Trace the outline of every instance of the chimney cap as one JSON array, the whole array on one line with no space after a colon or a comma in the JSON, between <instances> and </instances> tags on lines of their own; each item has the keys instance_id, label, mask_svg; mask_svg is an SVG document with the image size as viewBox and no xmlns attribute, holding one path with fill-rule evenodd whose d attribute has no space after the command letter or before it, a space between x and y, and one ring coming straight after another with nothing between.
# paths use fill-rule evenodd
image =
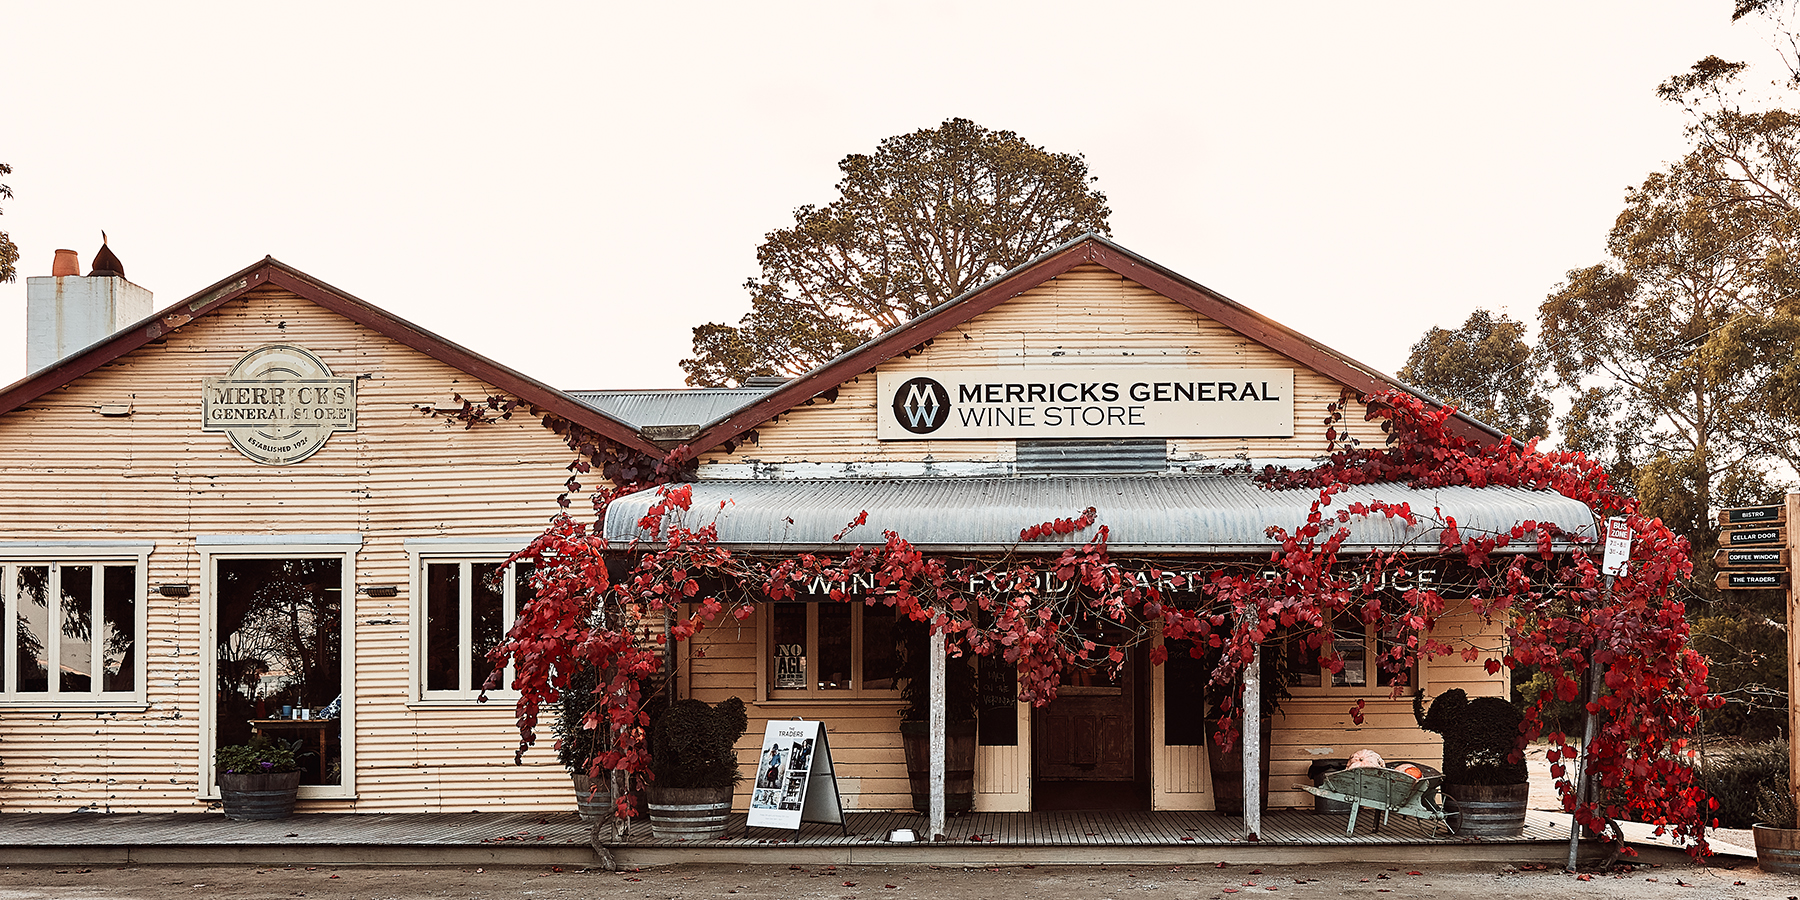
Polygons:
<instances>
[{"instance_id":1,"label":"chimney cap","mask_svg":"<svg viewBox=\"0 0 1800 900\"><path fill-rule=\"evenodd\" d=\"M126 277L122 264L107 245L105 232L102 231L103 244L93 259L88 277Z\"/></svg>"}]
</instances>

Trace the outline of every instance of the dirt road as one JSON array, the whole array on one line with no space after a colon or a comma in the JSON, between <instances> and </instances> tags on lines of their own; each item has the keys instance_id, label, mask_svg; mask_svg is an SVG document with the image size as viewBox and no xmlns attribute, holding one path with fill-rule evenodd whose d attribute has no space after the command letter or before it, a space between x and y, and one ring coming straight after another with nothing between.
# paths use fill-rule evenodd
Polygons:
<instances>
[{"instance_id":1,"label":"dirt road","mask_svg":"<svg viewBox=\"0 0 1800 900\"><path fill-rule=\"evenodd\" d=\"M694 900L996 900L1127 900L1135 897L1180 900L1239 900L1268 895L1296 900L1316 898L1546 900L1569 897L1631 900L1736 898L1766 900L1800 897L1800 877L1771 875L1746 863L1734 869L1683 866L1641 867L1582 878L1555 870L1492 865L1411 869L1378 865L1320 866L1043 867L965 868L912 866L685 866L622 872L501 867L428 869L304 867L277 868L138 866L120 868L0 867L0 900L409 900L432 898Z\"/></svg>"}]
</instances>

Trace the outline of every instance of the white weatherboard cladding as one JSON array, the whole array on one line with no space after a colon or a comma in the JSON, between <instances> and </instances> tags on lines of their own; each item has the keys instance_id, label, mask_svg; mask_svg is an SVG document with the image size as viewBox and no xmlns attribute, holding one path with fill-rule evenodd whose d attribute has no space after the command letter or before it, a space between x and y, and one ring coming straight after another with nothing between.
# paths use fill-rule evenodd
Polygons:
<instances>
[{"instance_id":1,"label":"white weatherboard cladding","mask_svg":"<svg viewBox=\"0 0 1800 900\"><path fill-rule=\"evenodd\" d=\"M1081 438L1290 437L1294 434L1294 374L1292 368L1107 367L993 367L878 373L878 435L881 440Z\"/></svg>"}]
</instances>

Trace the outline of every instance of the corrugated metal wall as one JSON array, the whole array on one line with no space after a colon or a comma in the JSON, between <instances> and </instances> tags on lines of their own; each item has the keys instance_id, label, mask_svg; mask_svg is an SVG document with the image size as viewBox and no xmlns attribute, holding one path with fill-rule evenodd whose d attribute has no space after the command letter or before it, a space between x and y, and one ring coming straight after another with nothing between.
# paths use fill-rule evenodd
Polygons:
<instances>
[{"instance_id":1,"label":"corrugated metal wall","mask_svg":"<svg viewBox=\"0 0 1800 900\"><path fill-rule=\"evenodd\" d=\"M1201 453L1208 457L1310 457L1323 455L1325 406L1338 400L1343 386L1147 288L1096 265L1086 265L1053 279L942 335L921 352L886 362L883 371L909 372L940 368L1018 365L1180 365L1246 368L1295 368L1295 436L1291 438L1234 438L1171 440L1168 448L1173 459ZM703 456L704 462L836 462L1011 461L1014 451L1013 441L876 441L875 380L871 372L842 386L835 402L814 401L758 428L756 441L744 443L734 454L713 453ZM1358 412L1339 427L1375 446L1386 437Z\"/></svg>"},{"instance_id":2,"label":"corrugated metal wall","mask_svg":"<svg viewBox=\"0 0 1800 900\"><path fill-rule=\"evenodd\" d=\"M357 584L399 584L396 598L357 597L354 609L357 799L301 801L304 810L416 811L569 807L572 791L547 742L520 768L511 762L517 738L510 700L448 705L409 704L412 613L407 538L531 534L553 516L571 452L530 415L468 431L423 416L413 405L496 393L489 386L290 294L263 290L0 419L0 541L127 538L155 541L147 583L195 586L189 598L148 597L148 709L111 711L0 709L0 811L65 811L85 807L122 811L183 811L197 808L202 674L213 654L201 645L202 575L193 535L355 533L364 541L355 559ZM358 431L336 434L316 456L293 466L265 467L238 455L224 435L200 432L201 378L224 375L243 352L275 341L302 345L322 358L337 376L358 376ZM129 418L102 418L98 405L132 403Z\"/></svg>"}]
</instances>

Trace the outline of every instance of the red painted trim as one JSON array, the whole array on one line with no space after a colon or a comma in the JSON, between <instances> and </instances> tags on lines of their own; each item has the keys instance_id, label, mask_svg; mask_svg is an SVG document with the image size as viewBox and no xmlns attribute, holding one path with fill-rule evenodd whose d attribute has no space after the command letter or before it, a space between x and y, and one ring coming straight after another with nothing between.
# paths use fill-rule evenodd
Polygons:
<instances>
[{"instance_id":1,"label":"red painted trim","mask_svg":"<svg viewBox=\"0 0 1800 900\"><path fill-rule=\"evenodd\" d=\"M976 292L951 301L802 376L706 428L689 443L697 454L725 444L808 401L979 315L1082 264L1095 263L1176 301L1303 365L1359 391L1370 393L1391 389L1413 392L1404 385L1333 351L1268 318L1104 239L1091 237L1042 258ZM1460 413L1448 423L1458 435L1485 443L1496 443L1502 436Z\"/></svg>"},{"instance_id":2,"label":"red painted trim","mask_svg":"<svg viewBox=\"0 0 1800 900\"><path fill-rule=\"evenodd\" d=\"M248 293L273 287L285 290L492 385L533 406L562 417L628 447L660 457L665 451L637 434L631 426L591 408L564 393L439 336L273 259L266 258L118 333L103 342L0 391L0 415L11 412L164 336Z\"/></svg>"}]
</instances>

